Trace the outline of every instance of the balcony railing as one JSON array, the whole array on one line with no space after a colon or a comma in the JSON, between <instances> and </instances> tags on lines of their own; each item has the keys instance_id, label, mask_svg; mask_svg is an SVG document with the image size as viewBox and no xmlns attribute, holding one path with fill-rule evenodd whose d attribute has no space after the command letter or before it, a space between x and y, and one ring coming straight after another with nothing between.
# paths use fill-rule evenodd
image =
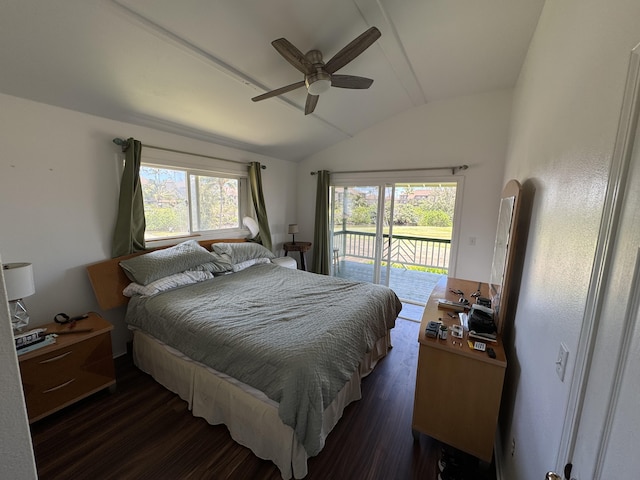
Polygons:
<instances>
[{"instance_id":1,"label":"balcony railing","mask_svg":"<svg viewBox=\"0 0 640 480\"><path fill-rule=\"evenodd\" d=\"M393 264L398 264L405 268L409 266L420 266L430 268L441 269L447 272L449 264L451 240L411 236L394 235L390 238L388 234L383 234L384 242L382 259L383 263L388 259ZM373 260L375 256L375 243L376 237L375 233L343 230L345 231L335 231L333 235L333 248L338 249L339 258L352 257Z\"/></svg>"}]
</instances>

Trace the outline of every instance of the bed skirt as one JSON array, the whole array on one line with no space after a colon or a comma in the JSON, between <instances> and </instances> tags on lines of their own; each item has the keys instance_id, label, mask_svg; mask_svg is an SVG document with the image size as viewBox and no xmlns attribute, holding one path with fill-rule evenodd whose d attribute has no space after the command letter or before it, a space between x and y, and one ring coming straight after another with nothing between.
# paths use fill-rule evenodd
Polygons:
<instances>
[{"instance_id":1,"label":"bed skirt","mask_svg":"<svg viewBox=\"0 0 640 480\"><path fill-rule=\"evenodd\" d=\"M142 331L134 329L133 356L135 365L143 371L149 374L159 383L185 400L194 416L203 418L211 425L225 424L236 442L251 449L254 454L260 458L272 461L279 469L284 480L304 478L307 474L307 461L309 457L290 426L283 424L278 414L278 404L256 389L191 359ZM373 370L378 360L385 356L391 347L390 332L385 336L379 339L371 352L365 355L359 368L323 413L322 443L337 423L347 405L361 398L360 380Z\"/></svg>"}]
</instances>

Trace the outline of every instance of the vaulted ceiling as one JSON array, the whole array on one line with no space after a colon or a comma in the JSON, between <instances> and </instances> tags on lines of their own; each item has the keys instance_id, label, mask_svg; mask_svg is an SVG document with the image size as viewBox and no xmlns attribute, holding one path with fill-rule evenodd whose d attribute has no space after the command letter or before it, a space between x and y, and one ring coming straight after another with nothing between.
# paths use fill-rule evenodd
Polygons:
<instances>
[{"instance_id":1,"label":"vaulted ceiling","mask_svg":"<svg viewBox=\"0 0 640 480\"><path fill-rule=\"evenodd\" d=\"M89 0L3 0L0 9L0 92L121 121L142 125L288 160L297 161L352 136L374 124L428 102L514 86L545 0ZM332 88L321 96L313 114L304 115L306 92L304 87L274 98L252 103L251 98L270 90L302 80L304 75L287 62L270 43L283 36L304 53L315 48L323 52L325 62L372 25L383 33L379 40L336 73L374 78L371 88L363 90Z\"/></svg>"}]
</instances>

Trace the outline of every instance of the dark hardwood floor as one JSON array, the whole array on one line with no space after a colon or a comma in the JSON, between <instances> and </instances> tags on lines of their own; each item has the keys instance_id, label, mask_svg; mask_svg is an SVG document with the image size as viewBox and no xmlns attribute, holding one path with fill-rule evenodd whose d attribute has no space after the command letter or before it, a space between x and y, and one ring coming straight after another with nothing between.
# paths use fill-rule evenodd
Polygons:
<instances>
[{"instance_id":1,"label":"dark hardwood floor","mask_svg":"<svg viewBox=\"0 0 640 480\"><path fill-rule=\"evenodd\" d=\"M38 473L41 480L54 479L196 479L281 479L279 471L271 462L259 459L248 449L235 443L224 426L211 426L202 419L192 417L185 402L136 368L128 355L116 359L117 393L101 392L33 424L31 428ZM437 479L440 444L422 434L418 442L414 442L411 431L411 422L418 346L417 339L419 324L399 319L392 333L394 347L389 354L363 382L363 398L347 407L341 420L328 438L324 449L318 456L310 459L308 479L399 479ZM495 480L492 468L486 469L472 479Z\"/></svg>"}]
</instances>

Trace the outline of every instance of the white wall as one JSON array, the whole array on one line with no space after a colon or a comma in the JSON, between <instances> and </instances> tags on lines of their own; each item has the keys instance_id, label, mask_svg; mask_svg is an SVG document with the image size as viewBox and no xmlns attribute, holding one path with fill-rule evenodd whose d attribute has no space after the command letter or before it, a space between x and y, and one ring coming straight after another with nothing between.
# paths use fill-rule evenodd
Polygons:
<instances>
[{"instance_id":1,"label":"white wall","mask_svg":"<svg viewBox=\"0 0 640 480\"><path fill-rule=\"evenodd\" d=\"M13 339L11 322L7 304L4 277L0 270L0 366L0 389L2 401L0 412L0 472L0 478L9 478L17 480L29 480L37 478L34 457L19 370ZM0 257L0 266L2 261Z\"/></svg>"},{"instance_id":2,"label":"white wall","mask_svg":"<svg viewBox=\"0 0 640 480\"><path fill-rule=\"evenodd\" d=\"M539 480L549 470L555 467L578 340L581 331L610 162L612 154L631 49L640 41L640 2L627 0L547 0L514 95L511 133L504 178L516 178L536 189L515 326L515 344L510 355L504 407L507 421L502 426L502 452L496 452L502 463L503 479ZM561 341L570 351L567 373L563 384L555 374L555 361ZM512 438L516 444L515 456L510 455Z\"/></svg>"},{"instance_id":3,"label":"white wall","mask_svg":"<svg viewBox=\"0 0 640 480\"><path fill-rule=\"evenodd\" d=\"M78 314L93 310L99 312L114 324L114 354L124 353L129 334L122 320L124 313L123 307L105 313L99 310L85 270L85 265L109 258L118 199L119 183L118 163L120 158L119 148L111 142L114 137L135 137L144 143L236 160L259 161L268 168L262 172L266 202L275 248L286 240L286 223L294 214L296 164L132 125L122 123L0 94L0 226L0 252L5 262L27 261L33 263L36 293L25 300L33 325L51 322L56 313Z\"/></svg>"},{"instance_id":4,"label":"white wall","mask_svg":"<svg viewBox=\"0 0 640 480\"><path fill-rule=\"evenodd\" d=\"M309 172L324 169L332 171L354 170L401 169L468 164L470 169L457 174L464 176L463 203L456 274L460 278L482 281L489 281L500 196L504 183L503 169L506 150L511 103L511 89L429 103L408 111L359 133L355 136L308 158L301 162L298 175L299 185L297 219L301 231L299 238L312 239L316 186L316 178ZM451 173L446 171L425 172L438 178ZM469 237L476 237L476 246L469 245Z\"/></svg>"}]
</instances>

